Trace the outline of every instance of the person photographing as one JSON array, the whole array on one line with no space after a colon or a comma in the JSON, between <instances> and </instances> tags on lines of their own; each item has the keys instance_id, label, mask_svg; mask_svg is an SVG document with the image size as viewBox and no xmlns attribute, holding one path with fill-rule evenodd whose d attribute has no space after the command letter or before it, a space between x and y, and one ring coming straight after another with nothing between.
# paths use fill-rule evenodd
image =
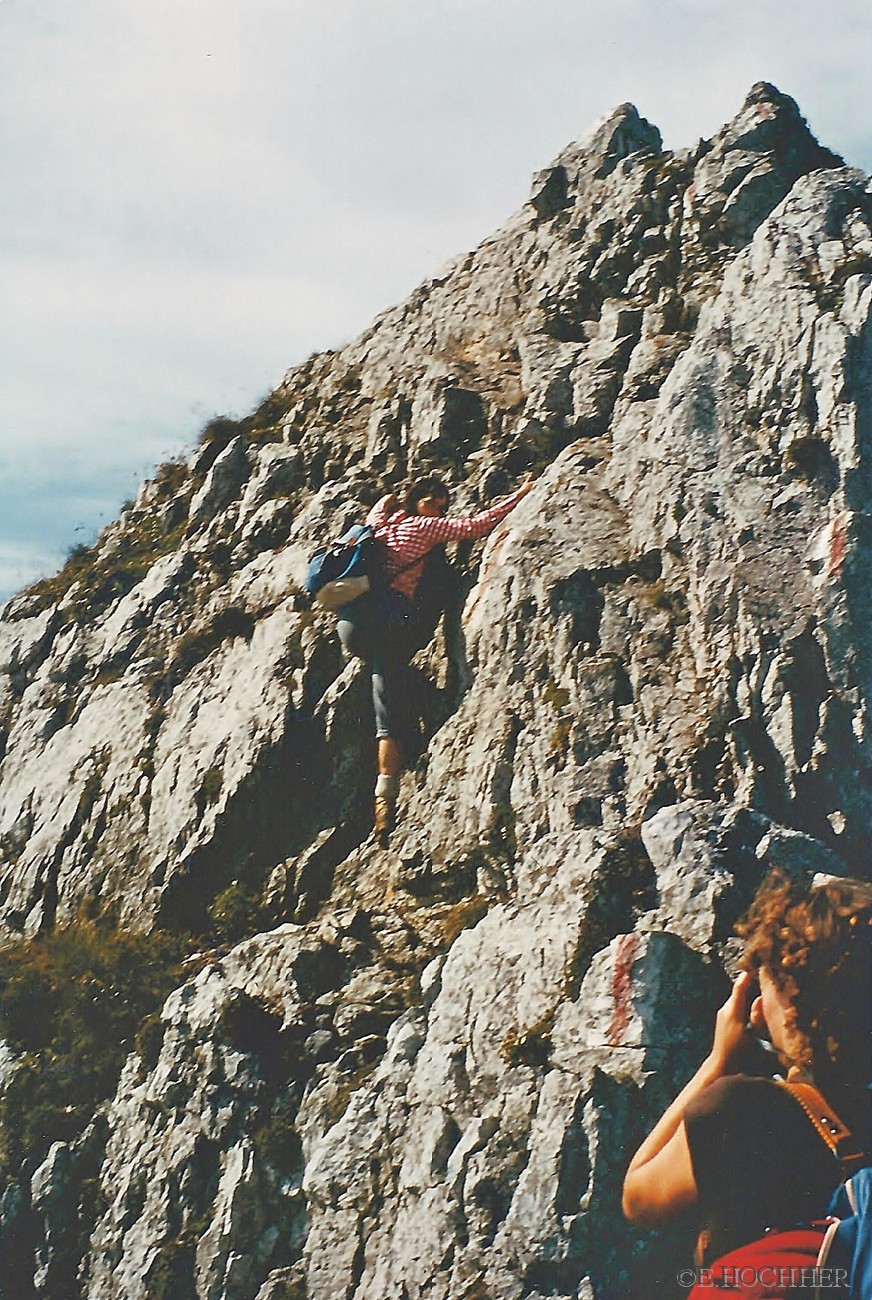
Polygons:
<instances>
[{"instance_id":1,"label":"person photographing","mask_svg":"<svg viewBox=\"0 0 872 1300\"><path fill-rule=\"evenodd\" d=\"M871 1152L872 1100L869 1089L872 1042L872 884L835 877L811 884L776 874L763 884L738 931L745 941L741 970L716 1018L711 1050L687 1085L667 1109L631 1159L624 1182L622 1204L625 1216L640 1226L660 1226L680 1214L694 1214L700 1231L697 1263L708 1263L772 1233L824 1218L833 1192L843 1180L844 1168L812 1119L816 1097L822 1099L827 1124L842 1122L848 1133L842 1152L862 1163L861 1152ZM759 1077L748 1073L756 1036L767 1040L783 1078Z\"/></svg>"}]
</instances>

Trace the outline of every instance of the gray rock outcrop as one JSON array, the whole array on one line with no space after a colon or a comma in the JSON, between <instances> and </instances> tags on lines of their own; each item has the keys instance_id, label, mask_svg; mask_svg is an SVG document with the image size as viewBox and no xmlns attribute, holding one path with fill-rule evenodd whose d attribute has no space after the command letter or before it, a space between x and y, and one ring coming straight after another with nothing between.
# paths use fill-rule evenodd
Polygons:
<instances>
[{"instance_id":1,"label":"gray rock outcrop","mask_svg":"<svg viewBox=\"0 0 872 1300\"><path fill-rule=\"evenodd\" d=\"M623 1167L652 1119L701 1058L732 957L732 926L768 868L870 872L870 607L872 200L867 179L815 142L792 100L761 83L716 138L674 155L632 106L624 104L534 178L530 201L496 234L423 285L346 348L299 365L247 421L213 420L189 462L166 465L88 554L8 603L0 625L0 924L6 944L36 939L86 916L136 930L192 931L206 947L164 1007L154 1052L138 1046L86 1129L6 1170L0 1233L26 1254L29 1295L64 1300L72 1278L86 1300L536 1300L668 1295L688 1242L630 1231L618 1213ZM387 851L371 844L367 819L373 772L366 679L358 662L344 662L328 616L307 609L298 582L313 539L338 532L385 488L433 468L451 480L457 509L473 511L535 470L536 488L483 545L459 547L444 624L415 662L421 692L420 749L403 777L401 819ZM248 908L244 939L219 927L233 900ZM1 1061L0 1089L19 1067L13 1044Z\"/></svg>"}]
</instances>

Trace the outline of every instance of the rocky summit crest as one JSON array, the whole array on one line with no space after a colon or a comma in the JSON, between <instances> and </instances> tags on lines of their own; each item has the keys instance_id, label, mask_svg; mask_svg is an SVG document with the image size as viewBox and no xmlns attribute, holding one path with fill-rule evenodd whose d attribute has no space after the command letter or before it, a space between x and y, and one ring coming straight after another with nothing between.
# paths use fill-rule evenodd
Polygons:
<instances>
[{"instance_id":1,"label":"rocky summit crest","mask_svg":"<svg viewBox=\"0 0 872 1300\"><path fill-rule=\"evenodd\" d=\"M8 1041L0 1060L1 1294L60 1300L302 1300L574 1300L667 1294L688 1243L631 1232L618 1213L623 1166L646 1125L704 1052L737 917L768 867L867 874L872 814L869 735L872 206L867 178L814 141L793 100L761 82L716 137L674 154L632 105L622 105L534 177L530 200L494 235L421 286L342 351L311 356L246 420L213 419L189 461L165 464L91 549L8 603L0 623L0 921L5 947L0 1023ZM416 662L421 708L420 754L403 778L400 823L387 851L367 838L373 759L362 668L343 660L328 617L308 610L298 586L306 553L408 475L434 469L451 480L458 510L480 507L534 469L538 486L485 545L461 547L444 626ZM117 1064L86 1092L69 1093L83 1016L98 1026L113 989L103 948L127 935L156 1000L152 1014L114 1034ZM165 1004L150 942L173 940L174 990ZM47 1007L43 1037L21 1007ZM82 993L69 1007L57 970ZM113 947L113 972L133 962Z\"/></svg>"}]
</instances>

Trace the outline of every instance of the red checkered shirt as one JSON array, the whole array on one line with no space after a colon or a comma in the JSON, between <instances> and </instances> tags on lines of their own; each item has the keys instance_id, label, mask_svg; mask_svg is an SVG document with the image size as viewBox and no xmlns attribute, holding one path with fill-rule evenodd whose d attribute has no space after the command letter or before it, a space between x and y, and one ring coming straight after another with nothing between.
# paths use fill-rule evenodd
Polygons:
<instances>
[{"instance_id":1,"label":"red checkered shirt","mask_svg":"<svg viewBox=\"0 0 872 1300\"><path fill-rule=\"evenodd\" d=\"M519 491L480 513L470 517L436 517L409 514L401 509L389 514L385 506L391 497L385 496L372 507L366 520L386 550L386 568L390 587L412 598L421 575L426 554L440 543L483 537L493 530L511 511L526 494Z\"/></svg>"}]
</instances>

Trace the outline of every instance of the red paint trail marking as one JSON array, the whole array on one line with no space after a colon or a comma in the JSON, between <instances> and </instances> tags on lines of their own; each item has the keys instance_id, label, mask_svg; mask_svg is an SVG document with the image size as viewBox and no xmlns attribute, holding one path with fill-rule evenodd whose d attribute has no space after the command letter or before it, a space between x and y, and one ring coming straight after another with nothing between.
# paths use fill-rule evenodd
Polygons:
<instances>
[{"instance_id":1,"label":"red paint trail marking","mask_svg":"<svg viewBox=\"0 0 872 1300\"><path fill-rule=\"evenodd\" d=\"M835 517L831 526L830 537L828 576L832 578L840 575L847 548L847 520L845 515L841 514Z\"/></svg>"},{"instance_id":2,"label":"red paint trail marking","mask_svg":"<svg viewBox=\"0 0 872 1300\"><path fill-rule=\"evenodd\" d=\"M638 951L639 943L638 936L634 934L621 935L618 941L611 988L613 1004L613 1012L607 1035L610 1045L619 1046L623 1044L631 1017L632 1003L632 971Z\"/></svg>"}]
</instances>

